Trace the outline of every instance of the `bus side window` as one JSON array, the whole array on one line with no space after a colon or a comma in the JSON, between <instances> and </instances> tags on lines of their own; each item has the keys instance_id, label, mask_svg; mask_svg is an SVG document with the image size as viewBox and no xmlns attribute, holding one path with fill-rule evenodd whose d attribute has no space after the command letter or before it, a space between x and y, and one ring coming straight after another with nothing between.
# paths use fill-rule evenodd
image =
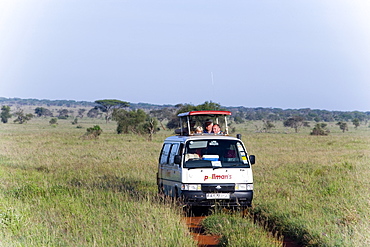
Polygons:
<instances>
[{"instance_id":1,"label":"bus side window","mask_svg":"<svg viewBox=\"0 0 370 247\"><path fill-rule=\"evenodd\" d=\"M182 156L184 147L184 144L182 143L181 142L179 150L178 155Z\"/></svg>"},{"instance_id":2,"label":"bus side window","mask_svg":"<svg viewBox=\"0 0 370 247\"><path fill-rule=\"evenodd\" d=\"M178 149L179 145L177 144L173 144L170 152L169 163L170 165L174 165L174 159L176 154L178 154Z\"/></svg>"},{"instance_id":3,"label":"bus side window","mask_svg":"<svg viewBox=\"0 0 370 247\"><path fill-rule=\"evenodd\" d=\"M167 164L168 162L169 155L171 147L171 144L169 143L165 143L163 147L161 152L160 161L159 163L162 165Z\"/></svg>"}]
</instances>

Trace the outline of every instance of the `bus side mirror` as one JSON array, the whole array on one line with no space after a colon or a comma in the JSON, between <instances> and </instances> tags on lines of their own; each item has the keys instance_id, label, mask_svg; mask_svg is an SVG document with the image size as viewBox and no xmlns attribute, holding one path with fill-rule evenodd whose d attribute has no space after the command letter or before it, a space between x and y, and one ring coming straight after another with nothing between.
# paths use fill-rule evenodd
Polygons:
<instances>
[{"instance_id":1,"label":"bus side mirror","mask_svg":"<svg viewBox=\"0 0 370 247\"><path fill-rule=\"evenodd\" d=\"M255 164L255 155L251 155L249 156L250 162L252 165Z\"/></svg>"},{"instance_id":2,"label":"bus side mirror","mask_svg":"<svg viewBox=\"0 0 370 247\"><path fill-rule=\"evenodd\" d=\"M179 155L175 155L174 159L174 163L177 164L181 164L181 156Z\"/></svg>"}]
</instances>

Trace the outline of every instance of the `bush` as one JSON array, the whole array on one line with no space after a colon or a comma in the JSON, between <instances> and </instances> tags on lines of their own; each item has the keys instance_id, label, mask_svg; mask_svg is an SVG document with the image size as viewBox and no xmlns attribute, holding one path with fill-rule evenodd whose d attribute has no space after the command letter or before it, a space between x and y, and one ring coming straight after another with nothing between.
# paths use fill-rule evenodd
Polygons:
<instances>
[{"instance_id":1,"label":"bush","mask_svg":"<svg viewBox=\"0 0 370 247\"><path fill-rule=\"evenodd\" d=\"M1 121L1 122L6 123L7 123L9 118L11 118L10 110L10 106L2 106L0 115Z\"/></svg>"},{"instance_id":2,"label":"bush","mask_svg":"<svg viewBox=\"0 0 370 247\"><path fill-rule=\"evenodd\" d=\"M18 111L13 114L16 116L16 120L15 118L14 123L18 123L21 124L25 123L30 120L33 116L33 114L24 114L22 109L19 109Z\"/></svg>"},{"instance_id":3,"label":"bush","mask_svg":"<svg viewBox=\"0 0 370 247\"><path fill-rule=\"evenodd\" d=\"M57 120L59 119L55 118L51 118L49 122L50 125L54 125L57 124Z\"/></svg>"},{"instance_id":4,"label":"bush","mask_svg":"<svg viewBox=\"0 0 370 247\"><path fill-rule=\"evenodd\" d=\"M88 128L87 127L87 131L82 137L82 138L87 139L98 139L100 135L102 132L102 130L99 125L95 125L95 126Z\"/></svg>"},{"instance_id":5,"label":"bush","mask_svg":"<svg viewBox=\"0 0 370 247\"><path fill-rule=\"evenodd\" d=\"M326 128L327 124L323 123L318 123L318 125L317 123L310 134L311 135L324 135L324 136L329 134L331 132L327 129Z\"/></svg>"},{"instance_id":6,"label":"bush","mask_svg":"<svg viewBox=\"0 0 370 247\"><path fill-rule=\"evenodd\" d=\"M78 118L77 117L71 122L72 124L73 125L78 124Z\"/></svg>"},{"instance_id":7,"label":"bush","mask_svg":"<svg viewBox=\"0 0 370 247\"><path fill-rule=\"evenodd\" d=\"M339 122L335 125L338 125L343 132L344 133L346 131L348 131L348 126L346 122Z\"/></svg>"}]
</instances>

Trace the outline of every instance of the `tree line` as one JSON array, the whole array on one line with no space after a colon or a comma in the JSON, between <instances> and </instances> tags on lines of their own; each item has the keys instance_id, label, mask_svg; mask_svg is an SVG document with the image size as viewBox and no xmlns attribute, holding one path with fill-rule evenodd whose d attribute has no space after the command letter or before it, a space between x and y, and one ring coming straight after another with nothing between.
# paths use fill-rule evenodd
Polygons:
<instances>
[{"instance_id":1,"label":"tree line","mask_svg":"<svg viewBox=\"0 0 370 247\"><path fill-rule=\"evenodd\" d=\"M308 126L308 121L313 121L317 122L311 134L316 135L324 135L329 134L325 124L320 122L337 122L337 124L343 132L348 130L347 122L352 122L356 128L363 122L367 123L370 117L370 112L313 110L309 108L301 109L260 108L232 107L224 107L217 103L211 101L207 101L200 105L184 104L170 105L160 106L146 103L132 104L128 102L114 99L103 99L88 104L92 107L88 112L85 108L78 109L77 116L73 116L74 111L69 109L58 109L57 119L67 119L71 117L75 117L74 124L77 124L77 118L81 118L85 116L92 118L104 118L106 122L113 120L117 122L117 134L125 133L148 134L150 140L153 134L159 130L159 125L164 129L174 129L179 127L179 120L177 116L179 113L197 110L228 110L232 112L231 120L237 123L242 123L246 121L259 120L263 120L263 131L267 131L274 127L273 121L283 121L284 126L293 128L297 133L302 126ZM1 121L6 124L12 116L16 117L14 123L24 123L35 117L54 117L54 114L47 108L40 106L35 108L34 114L25 114L19 106L15 112L11 114L9 105L3 105L1 109ZM86 106L87 102L80 105L75 101L59 101L59 103L68 105L74 102L74 107L82 106ZM55 101L39 100L25 100L25 102L41 103L48 105ZM10 102L18 102L18 99L10 99ZM0 103L5 98L0 98ZM57 120L54 118L53 123Z\"/></svg>"},{"instance_id":2,"label":"tree line","mask_svg":"<svg viewBox=\"0 0 370 247\"><path fill-rule=\"evenodd\" d=\"M324 122L347 121L351 121L356 118L361 121L368 121L370 118L370 111L366 112L354 111L333 111L314 109L307 108L299 109L291 109L269 108L263 108L259 107L257 108L235 107L228 107L227 109L233 113L234 120L238 122L246 120L262 120L279 121L283 121L290 117L295 116L299 116L303 117L307 121Z\"/></svg>"},{"instance_id":3,"label":"tree line","mask_svg":"<svg viewBox=\"0 0 370 247\"><path fill-rule=\"evenodd\" d=\"M56 106L75 107L92 107L95 105L94 102L83 101L67 100L58 100L38 99L30 99L12 98L8 98L0 97L0 105L17 106L24 106L28 105L33 106L39 106L44 105L49 107L52 106Z\"/></svg>"},{"instance_id":4,"label":"tree line","mask_svg":"<svg viewBox=\"0 0 370 247\"><path fill-rule=\"evenodd\" d=\"M222 106L221 108L232 112L231 118L237 123L241 123L245 121L257 120L274 121L284 121L293 116L302 116L306 121L325 122L334 122L338 121L347 122L357 119L361 122L370 120L370 111L365 112L355 111L332 111L306 108L298 109L265 108L262 107L250 108L242 106L238 107L232 107ZM82 107L86 108L91 107L88 116L94 118L102 116L102 112L96 108L97 104L96 102L65 100L57 100L8 98L0 97L0 106L5 105L13 107L28 105L41 106L52 106L71 107L75 108ZM148 113L152 112L152 115L157 115L161 118L171 119L173 114L177 112L182 106L192 107L192 104L162 105L158 105L147 103L130 103L126 110L136 110L141 109ZM215 102L207 102L211 104Z\"/></svg>"}]
</instances>

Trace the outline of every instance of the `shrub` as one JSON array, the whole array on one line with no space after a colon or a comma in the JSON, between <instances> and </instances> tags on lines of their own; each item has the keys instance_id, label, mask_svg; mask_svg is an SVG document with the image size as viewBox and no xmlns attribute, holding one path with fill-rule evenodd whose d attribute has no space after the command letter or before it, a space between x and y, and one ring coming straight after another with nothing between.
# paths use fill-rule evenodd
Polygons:
<instances>
[{"instance_id":1,"label":"shrub","mask_svg":"<svg viewBox=\"0 0 370 247\"><path fill-rule=\"evenodd\" d=\"M49 122L50 125L54 125L57 124L57 120L59 119L55 118L51 118Z\"/></svg>"},{"instance_id":2,"label":"shrub","mask_svg":"<svg viewBox=\"0 0 370 247\"><path fill-rule=\"evenodd\" d=\"M6 123L7 123L9 118L11 118L10 110L10 106L2 106L0 115L1 121L1 122Z\"/></svg>"},{"instance_id":3,"label":"shrub","mask_svg":"<svg viewBox=\"0 0 370 247\"><path fill-rule=\"evenodd\" d=\"M18 123L21 124L25 123L30 120L33 116L33 114L24 114L22 109L19 109L18 111L13 114L16 116L16 120L15 118L14 123Z\"/></svg>"},{"instance_id":4,"label":"shrub","mask_svg":"<svg viewBox=\"0 0 370 247\"><path fill-rule=\"evenodd\" d=\"M326 128L327 124L323 123L317 123L310 134L311 135L327 135L331 132L327 129Z\"/></svg>"},{"instance_id":5,"label":"shrub","mask_svg":"<svg viewBox=\"0 0 370 247\"><path fill-rule=\"evenodd\" d=\"M348 126L346 122L339 122L335 125L338 125L343 132L344 133L346 131L348 131Z\"/></svg>"},{"instance_id":6,"label":"shrub","mask_svg":"<svg viewBox=\"0 0 370 247\"><path fill-rule=\"evenodd\" d=\"M82 137L85 139L98 139L100 135L102 132L102 130L99 125L95 125L95 126L88 128L87 127L87 131Z\"/></svg>"},{"instance_id":7,"label":"shrub","mask_svg":"<svg viewBox=\"0 0 370 247\"><path fill-rule=\"evenodd\" d=\"M73 125L78 124L78 118L77 117L71 122L72 124Z\"/></svg>"},{"instance_id":8,"label":"shrub","mask_svg":"<svg viewBox=\"0 0 370 247\"><path fill-rule=\"evenodd\" d=\"M273 128L275 128L275 125L269 120L265 121L267 120L263 120L263 132L267 132Z\"/></svg>"}]
</instances>

